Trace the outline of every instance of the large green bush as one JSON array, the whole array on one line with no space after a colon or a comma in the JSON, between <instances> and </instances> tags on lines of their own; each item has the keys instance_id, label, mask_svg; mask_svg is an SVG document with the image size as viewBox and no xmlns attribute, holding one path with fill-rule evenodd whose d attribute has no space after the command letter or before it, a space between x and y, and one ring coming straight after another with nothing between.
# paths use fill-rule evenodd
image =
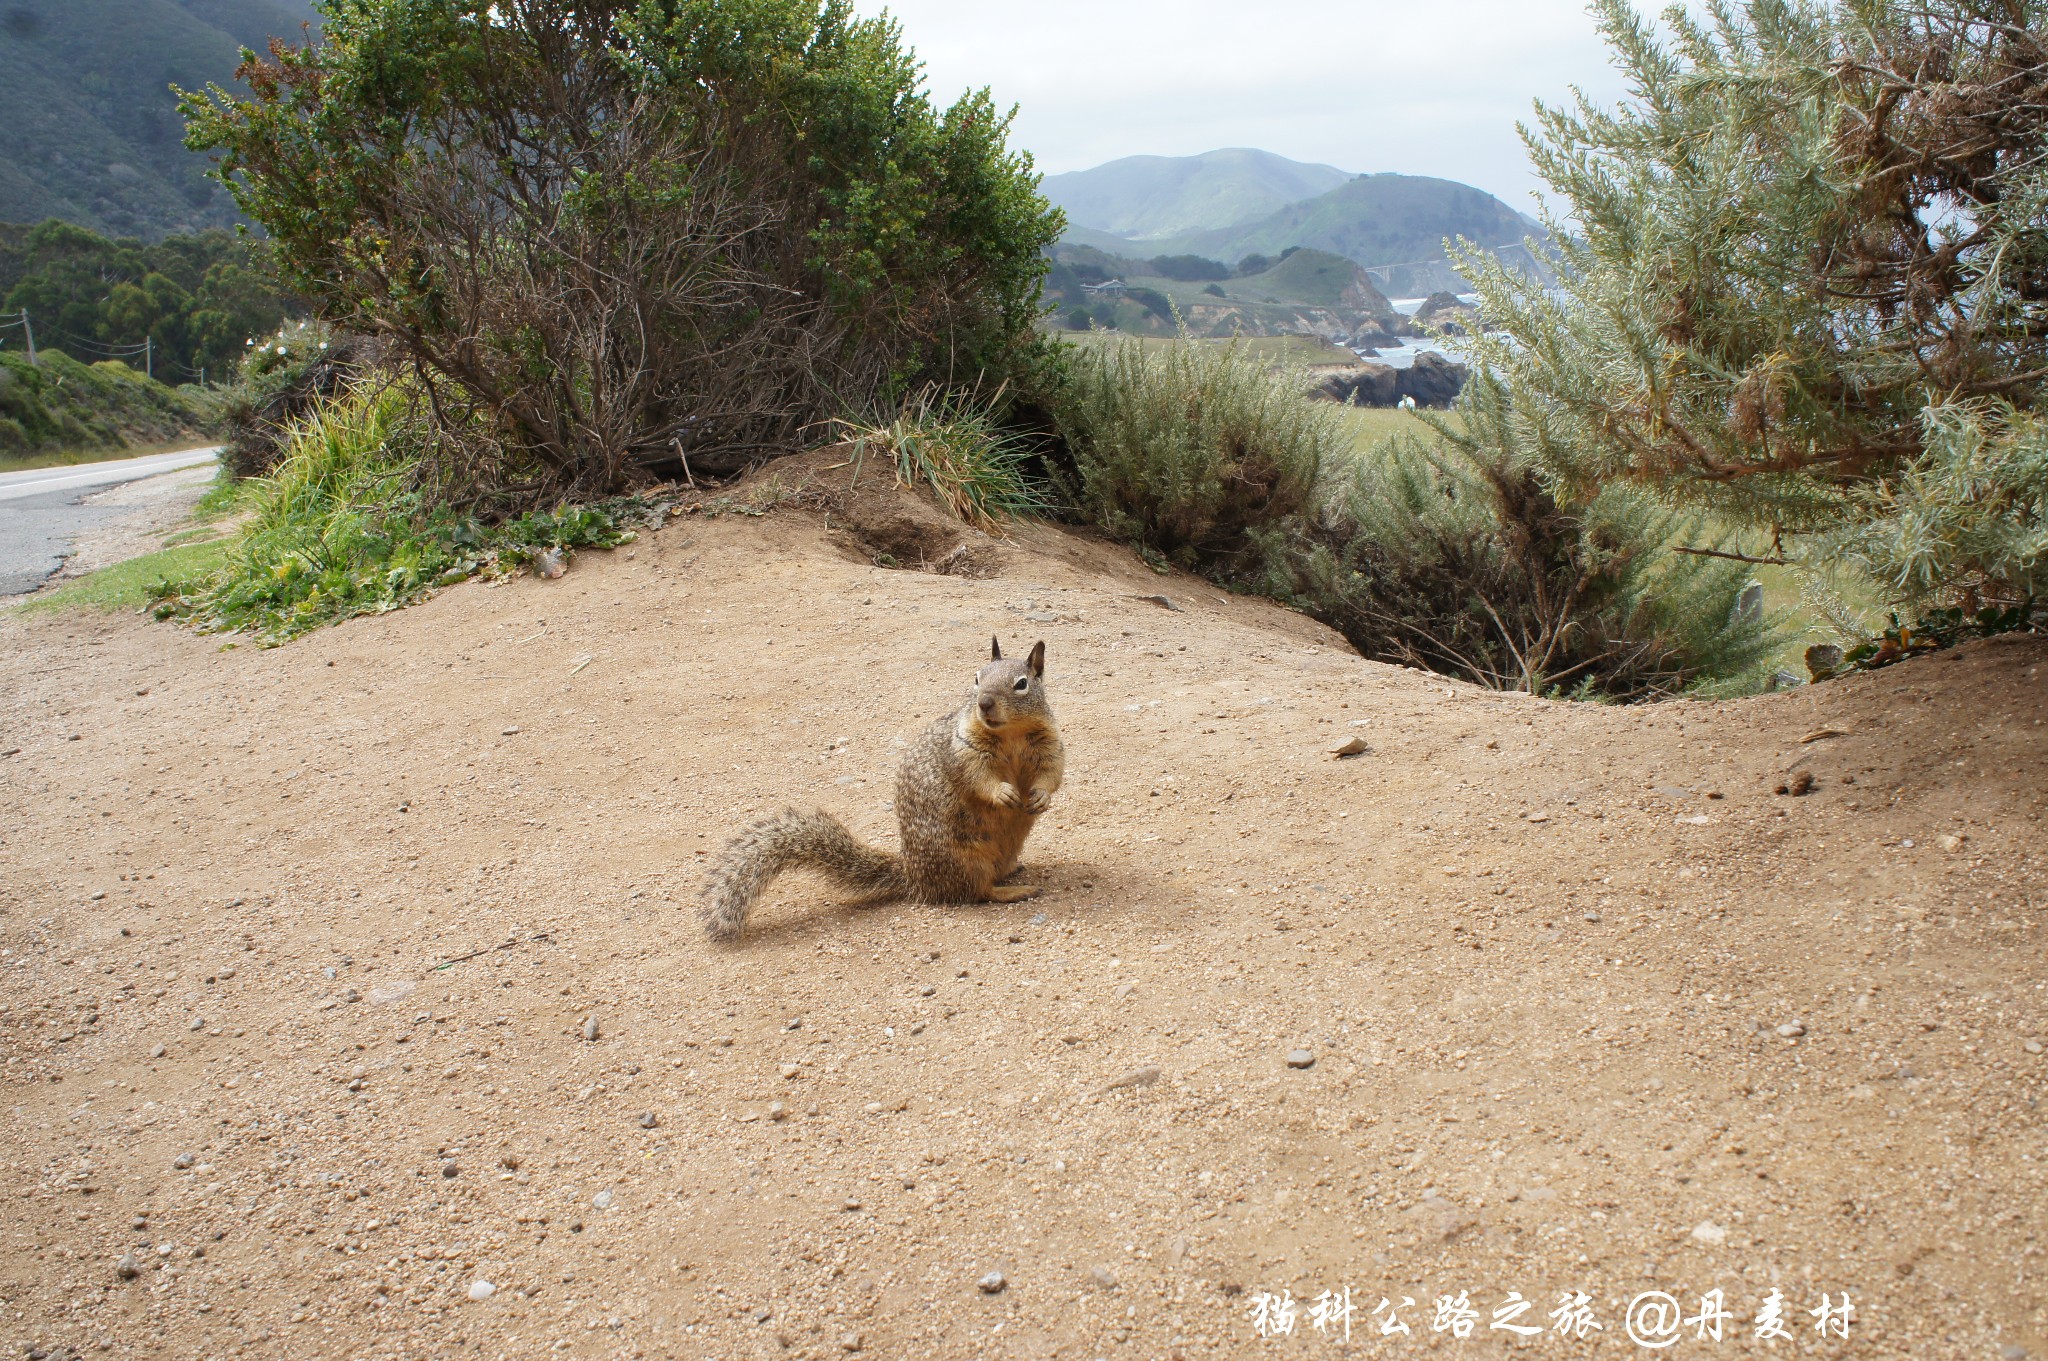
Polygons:
<instances>
[{"instance_id":1,"label":"large green bush","mask_svg":"<svg viewBox=\"0 0 2048 1361\"><path fill-rule=\"evenodd\" d=\"M1559 286L1550 290L1476 255L1465 262L1494 333L1475 338L1476 358L1505 384L1523 445L1560 496L1585 501L1621 481L1750 529L1749 553L1813 564L1859 558L1900 602L2017 602L2040 592L2043 494L2037 411L2048 382L2048 18L2048 0L1754 0L1666 14L1664 35L1627 0L1596 0L1595 11L1632 93L1618 108L1545 108L1525 138L1561 212Z\"/></svg>"},{"instance_id":2,"label":"large green bush","mask_svg":"<svg viewBox=\"0 0 2048 1361\"><path fill-rule=\"evenodd\" d=\"M1307 400L1305 385L1277 377L1239 342L1197 344L1184 334L1174 343L1127 339L1088 346L1074 353L1064 389L1054 403L1058 423L1076 464L1076 502L1084 515L1118 538L1184 568L1224 578L1256 565L1255 533L1298 521L1311 507L1323 469L1349 444L1336 407Z\"/></svg>"},{"instance_id":3,"label":"large green bush","mask_svg":"<svg viewBox=\"0 0 2048 1361\"><path fill-rule=\"evenodd\" d=\"M1007 149L1008 119L982 91L935 108L892 20L857 18L846 0L326 0L324 42L245 65L253 97L187 97L192 145L216 148L239 205L270 232L285 278L346 327L383 335L430 381L447 424L436 457L465 457L478 483L605 493L656 469L730 473L843 412L887 407L932 379L961 386L1010 371L1036 347L1037 289L1062 218L1039 197L1028 157Z\"/></svg>"}]
</instances>

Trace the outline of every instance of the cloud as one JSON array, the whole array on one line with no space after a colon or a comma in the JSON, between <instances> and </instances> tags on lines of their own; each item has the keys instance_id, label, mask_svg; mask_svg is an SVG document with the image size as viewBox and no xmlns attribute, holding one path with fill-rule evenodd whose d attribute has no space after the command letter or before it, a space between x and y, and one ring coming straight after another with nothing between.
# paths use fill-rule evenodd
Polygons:
<instances>
[{"instance_id":1,"label":"cloud","mask_svg":"<svg viewBox=\"0 0 2048 1361\"><path fill-rule=\"evenodd\" d=\"M1526 210L1535 184L1514 126L1530 116L1532 100L1566 101L1574 84L1602 103L1613 103L1621 87L1581 0L1367 0L1347 5L1271 0L1255 5L1219 0L900 0L887 6L926 65L931 91L944 102L968 88L989 87L999 104L1020 106L1012 137L1050 174L1135 154L1187 155L1227 146L1251 146L1356 172L1394 171L1442 176L1475 184ZM861 13L878 13L882 4L857 0Z\"/></svg>"}]
</instances>

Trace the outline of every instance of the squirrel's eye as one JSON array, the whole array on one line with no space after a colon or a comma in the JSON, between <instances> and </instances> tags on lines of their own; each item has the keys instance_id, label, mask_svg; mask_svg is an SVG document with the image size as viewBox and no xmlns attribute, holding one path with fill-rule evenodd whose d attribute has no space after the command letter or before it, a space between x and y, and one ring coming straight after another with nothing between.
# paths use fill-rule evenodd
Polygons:
<instances>
[{"instance_id":1,"label":"squirrel's eye","mask_svg":"<svg viewBox=\"0 0 2048 1361\"><path fill-rule=\"evenodd\" d=\"M1029 682L1028 678L1019 678L1015 683L1014 688L1016 692L1021 693L1028 691L1029 686Z\"/></svg>"}]
</instances>

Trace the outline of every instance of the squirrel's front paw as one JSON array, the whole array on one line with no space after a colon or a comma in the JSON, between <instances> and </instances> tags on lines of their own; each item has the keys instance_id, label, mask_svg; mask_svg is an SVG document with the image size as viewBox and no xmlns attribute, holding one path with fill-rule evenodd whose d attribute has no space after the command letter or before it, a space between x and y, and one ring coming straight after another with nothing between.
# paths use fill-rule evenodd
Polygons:
<instances>
[{"instance_id":1,"label":"squirrel's front paw","mask_svg":"<svg viewBox=\"0 0 2048 1361\"><path fill-rule=\"evenodd\" d=\"M1034 788L1029 793L1024 805L1026 811L1033 814L1043 813L1050 805L1052 795L1048 790Z\"/></svg>"},{"instance_id":2,"label":"squirrel's front paw","mask_svg":"<svg viewBox=\"0 0 2048 1361\"><path fill-rule=\"evenodd\" d=\"M997 785L994 791L992 800L998 807L1017 808L1024 805L1024 797L1014 785L1006 782Z\"/></svg>"}]
</instances>

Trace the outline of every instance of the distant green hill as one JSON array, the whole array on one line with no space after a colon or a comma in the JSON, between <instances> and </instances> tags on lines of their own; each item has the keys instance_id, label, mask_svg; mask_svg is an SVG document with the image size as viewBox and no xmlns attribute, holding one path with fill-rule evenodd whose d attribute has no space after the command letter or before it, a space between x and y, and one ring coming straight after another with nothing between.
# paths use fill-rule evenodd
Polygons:
<instances>
[{"instance_id":1,"label":"distant green hill","mask_svg":"<svg viewBox=\"0 0 2048 1361\"><path fill-rule=\"evenodd\" d=\"M232 223L236 213L226 193L204 177L209 159L183 150L183 126L170 85L197 88L211 81L229 85L243 45L261 50L273 34L297 40L302 24L317 17L306 0L0 0L0 221L35 222L54 217L111 235L150 239Z\"/></svg>"},{"instance_id":2,"label":"distant green hill","mask_svg":"<svg viewBox=\"0 0 2048 1361\"><path fill-rule=\"evenodd\" d=\"M1373 270L1397 292L1464 287L1443 263L1442 241L1463 237L1487 247L1518 247L1525 238L1541 236L1541 228L1485 191L1450 180L1393 174L1359 176L1330 191L1235 226L1145 243L1148 253L1190 253L1232 261L1253 253L1272 255L1294 245L1338 254Z\"/></svg>"},{"instance_id":3,"label":"distant green hill","mask_svg":"<svg viewBox=\"0 0 2048 1361\"><path fill-rule=\"evenodd\" d=\"M1041 190L1051 202L1065 210L1073 227L1124 237L1165 237L1226 227L1256 219L1293 202L1322 194L1346 182L1350 175L1331 166L1299 163L1264 151L1232 147L1190 157L1130 156L1089 170L1046 176ZM1104 245L1099 238L1090 236L1086 244Z\"/></svg>"}]
</instances>

